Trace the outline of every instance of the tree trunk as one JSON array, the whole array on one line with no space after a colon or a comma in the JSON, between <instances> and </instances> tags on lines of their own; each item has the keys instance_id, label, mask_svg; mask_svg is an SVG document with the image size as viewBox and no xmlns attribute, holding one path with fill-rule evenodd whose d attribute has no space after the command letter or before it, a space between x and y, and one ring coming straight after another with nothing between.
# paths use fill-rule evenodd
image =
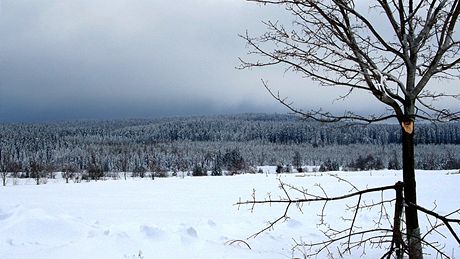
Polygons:
<instances>
[{"instance_id":1,"label":"tree trunk","mask_svg":"<svg viewBox=\"0 0 460 259\"><path fill-rule=\"evenodd\" d=\"M405 201L409 203L417 204L416 193L415 167L414 156L414 142L413 121L411 121L412 125L412 130L409 130L403 126L402 133L403 172L404 192ZM411 206L407 206L405 212L408 244L409 248L409 259L422 259L423 257L421 243L421 238L418 219L417 210Z\"/></svg>"},{"instance_id":2,"label":"tree trunk","mask_svg":"<svg viewBox=\"0 0 460 259\"><path fill-rule=\"evenodd\" d=\"M397 259L403 259L404 255L403 251L401 250L402 246L403 240L401 229L401 221L404 205L404 198L403 192L404 188L402 182L397 182L395 186L396 198L395 205L394 209L395 208L393 224L393 240L394 244L392 244L391 251L392 252L394 251Z\"/></svg>"}]
</instances>

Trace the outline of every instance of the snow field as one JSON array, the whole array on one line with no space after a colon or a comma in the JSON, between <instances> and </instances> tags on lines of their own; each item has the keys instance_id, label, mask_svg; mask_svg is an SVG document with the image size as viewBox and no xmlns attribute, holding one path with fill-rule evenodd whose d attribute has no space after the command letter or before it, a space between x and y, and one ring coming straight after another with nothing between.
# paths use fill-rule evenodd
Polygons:
<instances>
[{"instance_id":1,"label":"snow field","mask_svg":"<svg viewBox=\"0 0 460 259\"><path fill-rule=\"evenodd\" d=\"M273 175L269 174L243 175L228 177L207 177L165 178L152 180L144 179L114 180L74 184L55 183L37 186L33 185L19 185L0 188L0 259L41 258L232 258L291 258L294 241L320 241L324 238L319 230L319 214L323 204L312 204L302 206L303 214L293 206L289 214L290 219L253 239L245 239L260 230L285 211L282 205L259 205L252 213L249 206L233 206L240 199L250 199L254 189L258 199L266 198L268 192L273 199L282 194L278 187L278 178L285 182L317 192L319 188L315 184L319 183L329 196L344 194L351 190L351 186L330 175L335 174L349 181L358 188L373 187L393 184L402 177L398 171L378 171L373 172L341 172ZM432 209L436 200L436 211L441 214L450 212L460 207L460 198L457 191L460 175L447 175L445 171L432 172L418 171L419 204ZM347 217L346 205L353 205L357 200L350 200L346 202L330 203L326 206L326 222L332 226L342 227L346 223L340 218ZM434 241L446 243L446 251L455 258L460 254L460 249L452 239L433 236ZM357 221L362 226L371 226L379 218L375 211L359 213ZM380 257L383 253L377 249L366 249L366 258ZM369 201L380 199L380 195L365 197ZM423 233L427 224L425 217L421 217ZM230 242L234 240L245 240L251 249L241 242ZM358 254L347 255L355 259ZM393 196L390 191L386 196Z\"/></svg>"}]
</instances>

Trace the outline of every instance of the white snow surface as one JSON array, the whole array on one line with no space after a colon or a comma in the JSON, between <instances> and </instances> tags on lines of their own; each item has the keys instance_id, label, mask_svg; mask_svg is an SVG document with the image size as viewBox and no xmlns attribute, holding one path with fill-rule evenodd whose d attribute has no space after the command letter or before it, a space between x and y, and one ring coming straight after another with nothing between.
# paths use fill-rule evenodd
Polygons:
<instances>
[{"instance_id":1,"label":"white snow surface","mask_svg":"<svg viewBox=\"0 0 460 259\"><path fill-rule=\"evenodd\" d=\"M290 219L261 234L255 238L245 239L266 226L268 221L272 221L284 213L284 205L257 205L252 212L250 206L235 207L236 201L250 199L254 189L259 200L269 196L276 198L283 193L278 187L279 180L312 190L318 193L320 189L314 185L319 183L329 196L345 194L351 190L351 186L332 175L337 175L361 189L392 184L401 179L401 171L388 171L290 174L263 174L214 177L158 178L153 181L148 179L111 180L106 181L74 183L49 183L45 185L10 185L0 188L0 259L41 258L127 258L131 259L146 258L290 258L301 255L300 250L292 251L294 240L312 242L324 240L319 223L322 204L309 204L302 207L303 213L293 206L289 213ZM460 207L460 197L458 190L460 174L450 174L446 171L417 171L418 200L420 205L430 208L436 206L437 213L446 214ZM356 198L347 201L327 204L325 212L327 224L339 228L350 224L340 219L346 216L345 205L355 205ZM436 234L432 240L446 244L445 252L454 258L460 258L460 249L451 236L445 238ZM346 255L345 258L380 258L383 252L377 248L366 248L364 256L361 249ZM358 214L357 221L360 226L373 226L373 222L378 219L378 211L364 211ZM421 232L425 232L429 226L424 215L421 219ZM380 194L364 198L371 201L379 200ZM394 194L390 191L386 194L389 198ZM243 242L232 240L245 240L251 249Z\"/></svg>"}]
</instances>

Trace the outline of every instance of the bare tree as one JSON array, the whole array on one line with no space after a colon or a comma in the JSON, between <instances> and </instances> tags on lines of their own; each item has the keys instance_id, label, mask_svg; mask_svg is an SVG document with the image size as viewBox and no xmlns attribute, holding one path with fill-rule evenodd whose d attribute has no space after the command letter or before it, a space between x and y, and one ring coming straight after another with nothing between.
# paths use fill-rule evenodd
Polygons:
<instances>
[{"instance_id":1,"label":"bare tree","mask_svg":"<svg viewBox=\"0 0 460 259\"><path fill-rule=\"evenodd\" d=\"M121 170L123 173L124 179L127 180L128 162L128 151L125 149L122 154L122 156L119 161L120 166Z\"/></svg>"},{"instance_id":2,"label":"bare tree","mask_svg":"<svg viewBox=\"0 0 460 259\"><path fill-rule=\"evenodd\" d=\"M149 160L148 166L151 173L151 179L154 180L155 178L155 174L159 173L161 170L160 164L158 162L156 157L154 156L152 156Z\"/></svg>"},{"instance_id":3,"label":"bare tree","mask_svg":"<svg viewBox=\"0 0 460 259\"><path fill-rule=\"evenodd\" d=\"M299 151L295 151L294 154L293 158L293 162L292 163L294 167L295 167L298 172L303 172L302 165L302 159L301 155Z\"/></svg>"},{"instance_id":4,"label":"bare tree","mask_svg":"<svg viewBox=\"0 0 460 259\"><path fill-rule=\"evenodd\" d=\"M30 177L35 179L36 183L36 185L40 185L40 180L44 175L43 170L44 172L44 167L40 162L33 160L34 161L30 161L29 165L30 171Z\"/></svg>"},{"instance_id":5,"label":"bare tree","mask_svg":"<svg viewBox=\"0 0 460 259\"><path fill-rule=\"evenodd\" d=\"M2 185L5 186L6 186L6 181L8 174L9 165L11 162L11 157L8 152L2 151L0 148L0 172L2 180Z\"/></svg>"},{"instance_id":6,"label":"bare tree","mask_svg":"<svg viewBox=\"0 0 460 259\"><path fill-rule=\"evenodd\" d=\"M345 183L352 188L347 194L336 196L329 196L327 189L316 183L313 188L301 188L279 181L282 194L278 196L270 194L265 199L258 199L254 190L251 199L245 201L241 200L235 204L239 206L250 205L252 212L257 204L267 204L271 206L275 204L285 204L284 212L273 221L269 222L267 226L250 237L255 237L266 231L271 229L278 223L289 219L288 214L292 208L296 208L301 212L305 211L304 206L314 203L320 203L319 221L318 225L325 237L325 240L313 242L307 241L295 241L295 245L292 250L294 259L299 252L304 257L323 257L334 258L334 250L341 258L345 254L361 251L361 256L367 255L366 248L377 248L382 250L382 259L396 258L401 259L407 254L411 253L407 235L403 234L404 221L403 217L404 207L412 207L426 215L431 227L423 237L418 241L436 254L436 258L452 258L443 250L444 244L437 242L430 242L427 238L429 234L437 234L443 238L447 238L447 233L451 235L460 246L460 238L454 228L458 229L460 222L460 209L445 215L441 215L429 209L407 202L404 198L403 192L404 186L403 182L398 182L393 185L382 186L361 190L345 179L331 175L338 179L338 183ZM327 221L327 207L329 203L342 201L355 200L350 205L346 204L346 208L341 218L346 226L331 226ZM359 220L359 213L368 213L377 210L379 217L371 225L365 224ZM394 196L389 192L394 190Z\"/></svg>"},{"instance_id":7,"label":"bare tree","mask_svg":"<svg viewBox=\"0 0 460 259\"><path fill-rule=\"evenodd\" d=\"M62 168L62 177L65 178L67 184L68 182L69 184L69 179L73 178L76 176L76 172L78 171L75 165L76 164L70 163L66 163Z\"/></svg>"},{"instance_id":8,"label":"bare tree","mask_svg":"<svg viewBox=\"0 0 460 259\"><path fill-rule=\"evenodd\" d=\"M435 102L449 98L459 99L459 95L443 91L438 84L432 83L433 79L458 79L460 75L460 36L455 31L460 12L460 0L423 0L395 1L379 0L365 1L369 5L363 8L355 0L247 0L253 2L283 6L293 16L293 23L288 28L278 22L266 21L267 32L260 36L242 35L251 50L249 55L257 55L256 61L241 60L241 68L262 67L276 65L284 65L286 69L299 73L325 86L348 88L347 94L339 98L344 98L357 91L367 92L377 101L385 105L389 109L385 114L364 116L351 111L346 111L342 114L334 114L320 109L308 111L296 108L290 101L271 90L263 80L264 85L271 95L290 110L305 117L324 122L353 121L375 122L390 119L397 119L401 125L402 141L404 196L407 202L417 204L414 160L414 123L416 119L435 121L451 121L460 119L460 112L436 105ZM410 252L410 258L422 258L419 223L416 207L407 207L405 213Z\"/></svg>"},{"instance_id":9,"label":"bare tree","mask_svg":"<svg viewBox=\"0 0 460 259\"><path fill-rule=\"evenodd\" d=\"M7 169L11 174L14 180L18 178L19 172L21 172L22 168L22 166L20 162L16 161L10 161L10 163L8 165L8 169Z\"/></svg>"}]
</instances>

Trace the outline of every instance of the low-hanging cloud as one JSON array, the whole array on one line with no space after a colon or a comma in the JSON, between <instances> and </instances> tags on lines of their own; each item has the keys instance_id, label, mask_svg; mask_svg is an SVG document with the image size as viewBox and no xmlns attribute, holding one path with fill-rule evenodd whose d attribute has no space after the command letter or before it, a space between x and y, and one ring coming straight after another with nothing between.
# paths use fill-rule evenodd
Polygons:
<instances>
[{"instance_id":1,"label":"low-hanging cloud","mask_svg":"<svg viewBox=\"0 0 460 259\"><path fill-rule=\"evenodd\" d=\"M261 20L250 16L254 8L243 2L192 0L169 2L165 1L123 0L101 1L88 0L76 1L43 0L37 1L10 0L1 2L0 32L3 36L0 51L0 120L60 119L86 117L125 117L200 114L220 112L230 109L241 111L248 108L247 104L253 95L264 92L258 83L247 79L253 77L249 73L236 70L238 56L244 55L244 42L236 35ZM251 109L263 105L255 99Z\"/></svg>"},{"instance_id":2,"label":"low-hanging cloud","mask_svg":"<svg viewBox=\"0 0 460 259\"><path fill-rule=\"evenodd\" d=\"M290 21L291 17L287 15L282 8L258 5L242 0L193 0L171 1L147 0L5 0L0 2L0 32L2 39L0 46L0 121L29 121L95 118L156 117L162 116L240 112L286 111L270 97L263 88L260 79L265 78L272 88L281 90L281 95L290 96L298 107L328 107L341 92L312 86L312 82L295 74L285 73L282 68L243 70L234 69L239 64L238 57L244 57L247 51L244 40L237 36L247 30L252 34L259 34L266 28L260 21L269 19ZM365 101L354 101L355 105L368 108Z\"/></svg>"}]
</instances>

